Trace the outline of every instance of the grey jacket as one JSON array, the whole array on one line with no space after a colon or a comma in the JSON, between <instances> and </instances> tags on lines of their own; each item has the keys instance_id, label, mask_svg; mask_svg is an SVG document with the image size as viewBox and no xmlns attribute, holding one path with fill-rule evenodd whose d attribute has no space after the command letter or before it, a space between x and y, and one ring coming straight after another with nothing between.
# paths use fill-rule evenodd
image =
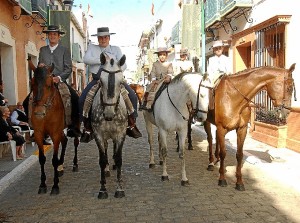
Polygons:
<instances>
[{"instance_id":1,"label":"grey jacket","mask_svg":"<svg viewBox=\"0 0 300 223\"><path fill-rule=\"evenodd\" d=\"M70 50L63 46L59 44L52 54L49 46L45 46L40 48L39 59L39 63L43 63L46 65L51 66L52 63L54 63L54 69L53 74L56 76L60 76L63 82L64 81L65 82L71 74L72 72L72 62L71 57Z\"/></svg>"}]
</instances>

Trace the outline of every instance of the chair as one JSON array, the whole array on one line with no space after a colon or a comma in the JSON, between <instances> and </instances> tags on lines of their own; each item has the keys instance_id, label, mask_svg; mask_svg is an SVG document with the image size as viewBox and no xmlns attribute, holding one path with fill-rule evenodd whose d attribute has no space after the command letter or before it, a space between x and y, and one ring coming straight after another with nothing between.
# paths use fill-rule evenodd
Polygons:
<instances>
[{"instance_id":1,"label":"chair","mask_svg":"<svg viewBox=\"0 0 300 223\"><path fill-rule=\"evenodd\" d=\"M32 130L29 126L29 130L22 130L20 126L17 126L13 125L12 127L18 130L19 132L24 138L26 141L26 134L29 134L30 138L34 132L34 130ZM25 142L22 148L22 153L24 154L26 150L26 143L28 142ZM33 148L35 144L35 143L33 140L32 143L31 141Z\"/></svg>"},{"instance_id":2,"label":"chair","mask_svg":"<svg viewBox=\"0 0 300 223\"><path fill-rule=\"evenodd\" d=\"M4 151L5 151L5 147L3 146L8 145L9 145L11 149L13 157L13 161L14 161L18 160L16 158L17 154L16 156L16 142L13 140L8 141L0 142L0 157L1 159Z\"/></svg>"}]
</instances>

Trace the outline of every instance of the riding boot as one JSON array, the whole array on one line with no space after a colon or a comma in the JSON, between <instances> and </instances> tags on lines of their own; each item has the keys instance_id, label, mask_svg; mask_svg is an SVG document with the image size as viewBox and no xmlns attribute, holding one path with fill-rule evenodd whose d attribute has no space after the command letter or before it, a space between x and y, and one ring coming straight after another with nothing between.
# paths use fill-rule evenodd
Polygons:
<instances>
[{"instance_id":1,"label":"riding boot","mask_svg":"<svg viewBox=\"0 0 300 223\"><path fill-rule=\"evenodd\" d=\"M129 115L128 116L128 126L126 132L127 135L131 137L136 138L142 137L142 135L140 131L138 129L135 123L135 117L134 119L133 114Z\"/></svg>"},{"instance_id":2,"label":"riding boot","mask_svg":"<svg viewBox=\"0 0 300 223\"><path fill-rule=\"evenodd\" d=\"M140 109L147 110L146 104L147 106L147 100L149 93L150 92L145 92L142 105L141 104Z\"/></svg>"},{"instance_id":3,"label":"riding boot","mask_svg":"<svg viewBox=\"0 0 300 223\"><path fill-rule=\"evenodd\" d=\"M87 143L94 139L93 132L91 124L91 122L90 118L83 117L83 120L84 128L83 132L81 136L80 142Z\"/></svg>"}]
</instances>

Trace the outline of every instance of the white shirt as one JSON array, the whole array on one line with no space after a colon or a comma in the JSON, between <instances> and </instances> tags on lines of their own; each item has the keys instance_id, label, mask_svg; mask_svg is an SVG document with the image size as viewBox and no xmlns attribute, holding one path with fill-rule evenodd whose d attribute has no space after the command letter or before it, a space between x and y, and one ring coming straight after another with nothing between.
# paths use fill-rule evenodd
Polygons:
<instances>
[{"instance_id":1,"label":"white shirt","mask_svg":"<svg viewBox=\"0 0 300 223\"><path fill-rule=\"evenodd\" d=\"M186 60L183 61L179 60L175 62L174 75L177 75L183 72L190 72L194 71L194 69L192 61Z\"/></svg>"},{"instance_id":2,"label":"white shirt","mask_svg":"<svg viewBox=\"0 0 300 223\"><path fill-rule=\"evenodd\" d=\"M121 49L117 46L108 45L107 47L103 48L98 45L90 44L84 56L83 61L85 64L89 65L89 71L96 74L97 73L98 73L101 63L100 62L100 56L102 52L106 54L109 57L116 60L117 61L119 61L123 55ZM123 72L127 67L126 62L121 68Z\"/></svg>"},{"instance_id":3,"label":"white shirt","mask_svg":"<svg viewBox=\"0 0 300 223\"><path fill-rule=\"evenodd\" d=\"M209 58L209 61L207 71L210 77L211 79L212 77L213 82L218 79L218 78L222 73L231 74L232 72L232 70L230 62L228 57L224 55L219 56L219 57L215 55L214 57Z\"/></svg>"}]
</instances>

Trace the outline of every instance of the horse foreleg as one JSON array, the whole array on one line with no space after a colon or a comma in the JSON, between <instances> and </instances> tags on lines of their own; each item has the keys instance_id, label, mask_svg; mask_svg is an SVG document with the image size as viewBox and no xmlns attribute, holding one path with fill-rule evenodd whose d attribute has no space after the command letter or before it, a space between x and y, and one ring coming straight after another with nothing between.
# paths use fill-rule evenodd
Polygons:
<instances>
[{"instance_id":1,"label":"horse foreleg","mask_svg":"<svg viewBox=\"0 0 300 223\"><path fill-rule=\"evenodd\" d=\"M37 142L37 140L35 141L38 143L39 153L39 160L41 172L41 182L39 187L38 194L43 194L47 193L47 186L45 182L46 182L46 176L45 172L44 167L46 160L46 158L44 154L43 144L42 140L41 142Z\"/></svg>"},{"instance_id":2,"label":"horse foreleg","mask_svg":"<svg viewBox=\"0 0 300 223\"><path fill-rule=\"evenodd\" d=\"M224 129L223 128L222 130L220 126L218 129L217 127L217 140L219 144L220 148L219 154L220 156L220 161L219 174L219 178L218 185L223 187L227 186L227 182L225 178L225 159L226 155L225 140L225 135L226 133Z\"/></svg>"},{"instance_id":3,"label":"horse foreleg","mask_svg":"<svg viewBox=\"0 0 300 223\"><path fill-rule=\"evenodd\" d=\"M209 122L207 121L205 121L204 124L204 128L207 135L208 146L209 154L209 163L207 169L207 170L212 171L214 170L214 158L212 148L212 141L211 126Z\"/></svg>"},{"instance_id":4,"label":"horse foreleg","mask_svg":"<svg viewBox=\"0 0 300 223\"><path fill-rule=\"evenodd\" d=\"M77 137L75 137L74 140L74 151L73 166L73 172L78 172L78 159L77 155L79 142L79 138Z\"/></svg>"},{"instance_id":5,"label":"horse foreleg","mask_svg":"<svg viewBox=\"0 0 300 223\"><path fill-rule=\"evenodd\" d=\"M149 152L149 168L154 168L155 166L154 150L153 147L153 125L149 122L151 121L146 120L146 119L145 117L146 128L148 136Z\"/></svg>"},{"instance_id":6,"label":"horse foreleg","mask_svg":"<svg viewBox=\"0 0 300 223\"><path fill-rule=\"evenodd\" d=\"M106 180L105 169L107 165L108 161L108 158L103 149L99 149L99 157L100 175L100 186L101 184L100 190L98 195L98 199L107 199L108 197L108 195L107 190L105 184L106 186Z\"/></svg>"},{"instance_id":7,"label":"horse foreleg","mask_svg":"<svg viewBox=\"0 0 300 223\"><path fill-rule=\"evenodd\" d=\"M119 142L114 142L115 147L117 147L115 154L115 162L117 173L117 184L116 191L114 197L119 198L121 198L125 196L125 193L123 187L122 170L121 172L122 164L122 149L125 138L124 138Z\"/></svg>"},{"instance_id":8,"label":"horse foreleg","mask_svg":"<svg viewBox=\"0 0 300 223\"><path fill-rule=\"evenodd\" d=\"M54 170L54 180L53 178L54 183L51 190L51 195L55 195L59 194L59 185L58 187L59 179L58 167L59 161L57 152L58 151L54 152L52 159L52 163Z\"/></svg>"},{"instance_id":9,"label":"horse foreleg","mask_svg":"<svg viewBox=\"0 0 300 223\"><path fill-rule=\"evenodd\" d=\"M167 132L163 130L160 129L159 132L159 138L160 150L160 154L162 157L162 161L163 171L161 179L163 181L169 180L168 174L167 171L167 144L166 140L167 136Z\"/></svg>"},{"instance_id":10,"label":"horse foreleg","mask_svg":"<svg viewBox=\"0 0 300 223\"><path fill-rule=\"evenodd\" d=\"M64 134L63 132L61 138L62 138L61 143L61 147L62 147L59 161L58 162L58 166L57 168L58 172L58 176L61 177L64 173L64 169L63 167L65 154L67 145L68 139Z\"/></svg>"},{"instance_id":11,"label":"horse foreleg","mask_svg":"<svg viewBox=\"0 0 300 223\"><path fill-rule=\"evenodd\" d=\"M193 150L192 139L192 135L191 137L192 131L192 126L191 128L193 118L194 117L190 116L188 122L188 127L187 125L188 129L187 131L188 145L188 150Z\"/></svg>"},{"instance_id":12,"label":"horse foreleg","mask_svg":"<svg viewBox=\"0 0 300 223\"><path fill-rule=\"evenodd\" d=\"M178 133L179 149L180 147L179 154L179 158L181 159L182 165L181 173L182 173L181 185L184 186L190 185L188 179L186 175L185 160L185 147L184 149L186 136L186 131L182 130Z\"/></svg>"},{"instance_id":13,"label":"horse foreleg","mask_svg":"<svg viewBox=\"0 0 300 223\"><path fill-rule=\"evenodd\" d=\"M239 190L240 191L245 191L244 182L243 184L242 175L241 168L242 170L243 152L243 147L247 132L247 126L242 127L244 128L239 128L237 131L237 150L236 157L237 161L236 172L236 176L237 182L236 180L236 185L235 189Z\"/></svg>"}]
</instances>

